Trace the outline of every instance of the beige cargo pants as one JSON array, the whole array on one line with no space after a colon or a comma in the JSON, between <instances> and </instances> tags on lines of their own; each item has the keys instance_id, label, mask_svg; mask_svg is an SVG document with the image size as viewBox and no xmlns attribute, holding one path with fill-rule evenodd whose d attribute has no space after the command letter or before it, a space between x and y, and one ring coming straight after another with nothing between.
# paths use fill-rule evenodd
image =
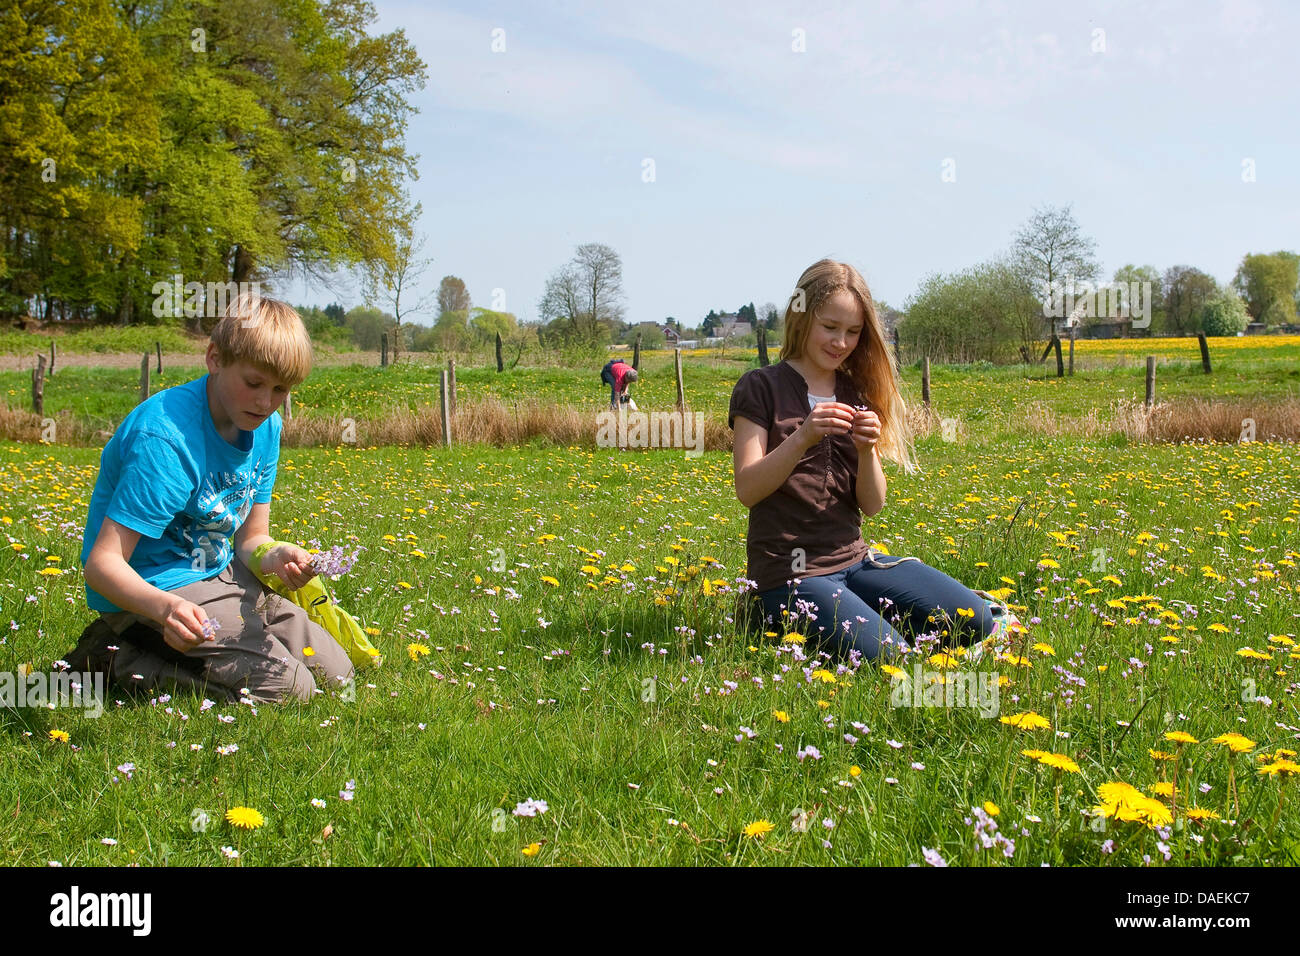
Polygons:
<instances>
[{"instance_id":1,"label":"beige cargo pants","mask_svg":"<svg viewBox=\"0 0 1300 956\"><path fill-rule=\"evenodd\" d=\"M186 657L203 662L199 672L122 641L112 660L112 680L144 692L189 690L230 701L237 700L245 687L254 701L310 700L318 690L338 692L353 677L353 667L345 651L328 632L310 620L302 608L264 587L237 557L217 576L172 591L204 609L206 616L220 624L213 641L206 641L187 651ZM102 617L118 635L137 620L160 632L158 623L130 612L103 613Z\"/></svg>"}]
</instances>

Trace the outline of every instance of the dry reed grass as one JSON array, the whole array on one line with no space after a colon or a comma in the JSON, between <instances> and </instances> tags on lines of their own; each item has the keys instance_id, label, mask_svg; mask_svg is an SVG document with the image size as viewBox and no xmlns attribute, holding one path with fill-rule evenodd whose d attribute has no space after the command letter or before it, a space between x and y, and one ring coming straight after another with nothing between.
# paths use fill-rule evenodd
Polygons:
<instances>
[{"instance_id":1,"label":"dry reed grass","mask_svg":"<svg viewBox=\"0 0 1300 956\"><path fill-rule=\"evenodd\" d=\"M1062 436L1096 439L1119 433L1135 443L1206 441L1235 443L1243 440L1246 420L1254 420L1255 441L1300 441L1300 399L1290 398L1265 402L1184 400L1159 403L1147 410L1141 402L1118 402L1111 410L1091 409L1083 416L1062 416L1040 401L1018 407L1003 422L974 425L956 417L949 431L956 440L966 440L972 430L1002 430L1049 437ZM451 424L454 444L486 444L501 448L537 442L566 446L596 447L599 409L546 405L534 401L507 403L492 398L460 404ZM301 416L285 423L281 442L287 447L337 446L341 444L431 446L443 443L439 409L426 407L414 411L395 409L382 419L354 421L340 416ZM0 438L35 443L42 439L43 418L0 402ZM95 425L65 413L55 417L58 444L100 445L110 436ZM703 413L703 446L706 451L731 450L732 434L723 416ZM908 422L917 439L943 432L943 418L918 402L908 408Z\"/></svg>"}]
</instances>

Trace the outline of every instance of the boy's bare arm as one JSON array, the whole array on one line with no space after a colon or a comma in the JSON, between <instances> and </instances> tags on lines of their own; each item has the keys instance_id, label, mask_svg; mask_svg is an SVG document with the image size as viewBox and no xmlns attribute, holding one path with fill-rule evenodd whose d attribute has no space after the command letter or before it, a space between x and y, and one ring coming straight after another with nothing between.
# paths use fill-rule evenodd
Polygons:
<instances>
[{"instance_id":1,"label":"boy's bare arm","mask_svg":"<svg viewBox=\"0 0 1300 956\"><path fill-rule=\"evenodd\" d=\"M294 590L302 587L316 575L312 562L311 554L304 549L288 543L270 549L263 558L261 569L253 569L253 552L263 544L273 540L269 533L269 503L254 504L246 519L236 532L235 539L236 552L240 560L251 570L277 574L289 589Z\"/></svg>"},{"instance_id":2,"label":"boy's bare arm","mask_svg":"<svg viewBox=\"0 0 1300 956\"><path fill-rule=\"evenodd\" d=\"M208 617L200 607L174 594L157 588L145 581L128 563L141 534L105 517L84 568L86 583L95 591L119 607L155 621L162 629L165 641L173 648L184 651L211 637L204 637L203 626Z\"/></svg>"}]
</instances>

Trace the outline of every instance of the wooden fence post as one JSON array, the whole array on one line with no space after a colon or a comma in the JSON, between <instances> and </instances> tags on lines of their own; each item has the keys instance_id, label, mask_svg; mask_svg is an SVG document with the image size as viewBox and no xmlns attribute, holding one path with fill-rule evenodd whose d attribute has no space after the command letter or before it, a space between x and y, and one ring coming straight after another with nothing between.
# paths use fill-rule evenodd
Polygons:
<instances>
[{"instance_id":1,"label":"wooden fence post","mask_svg":"<svg viewBox=\"0 0 1300 956\"><path fill-rule=\"evenodd\" d=\"M1074 360L1076 333L1076 328L1072 325L1070 330L1069 349L1069 359L1068 372L1071 377L1074 373Z\"/></svg>"},{"instance_id":2,"label":"wooden fence post","mask_svg":"<svg viewBox=\"0 0 1300 956\"><path fill-rule=\"evenodd\" d=\"M930 382L930 361L929 356L925 356L923 362L922 385L922 399L924 406L928 409L931 403Z\"/></svg>"},{"instance_id":3,"label":"wooden fence post","mask_svg":"<svg viewBox=\"0 0 1300 956\"><path fill-rule=\"evenodd\" d=\"M757 331L757 346L759 363L760 367L767 367L770 363L767 349L766 336L766 326L760 326Z\"/></svg>"},{"instance_id":4,"label":"wooden fence post","mask_svg":"<svg viewBox=\"0 0 1300 956\"><path fill-rule=\"evenodd\" d=\"M440 397L441 419L444 446L451 447L451 420L448 399L448 375L447 370L440 370Z\"/></svg>"},{"instance_id":5,"label":"wooden fence post","mask_svg":"<svg viewBox=\"0 0 1300 956\"><path fill-rule=\"evenodd\" d=\"M1053 335L1053 344L1055 352L1057 368L1057 377L1064 377L1065 372L1062 351L1061 340L1059 335Z\"/></svg>"},{"instance_id":6,"label":"wooden fence post","mask_svg":"<svg viewBox=\"0 0 1300 956\"><path fill-rule=\"evenodd\" d=\"M681 352L680 348L675 348L674 353L674 361L677 397L676 398L676 408L680 411L685 411L686 407L686 401L682 374L681 357Z\"/></svg>"},{"instance_id":7,"label":"wooden fence post","mask_svg":"<svg viewBox=\"0 0 1300 956\"><path fill-rule=\"evenodd\" d=\"M504 371L503 356L503 344L500 332L496 333L495 349L497 370L499 373Z\"/></svg>"},{"instance_id":8,"label":"wooden fence post","mask_svg":"<svg viewBox=\"0 0 1300 956\"><path fill-rule=\"evenodd\" d=\"M632 366L632 368L639 372L639 363L642 338L642 333L638 331L635 339Z\"/></svg>"},{"instance_id":9,"label":"wooden fence post","mask_svg":"<svg viewBox=\"0 0 1300 956\"><path fill-rule=\"evenodd\" d=\"M449 359L448 366L449 394L449 400L450 414L455 416L457 404L456 369L454 357Z\"/></svg>"},{"instance_id":10,"label":"wooden fence post","mask_svg":"<svg viewBox=\"0 0 1300 956\"><path fill-rule=\"evenodd\" d=\"M388 363L388 335L386 331L381 334L381 367L387 367Z\"/></svg>"},{"instance_id":11,"label":"wooden fence post","mask_svg":"<svg viewBox=\"0 0 1300 956\"><path fill-rule=\"evenodd\" d=\"M32 389L32 402L33 412L39 416L44 416L43 398L46 369L46 360L43 354L38 353L36 364L33 370Z\"/></svg>"},{"instance_id":12,"label":"wooden fence post","mask_svg":"<svg viewBox=\"0 0 1300 956\"><path fill-rule=\"evenodd\" d=\"M287 421L292 421L292 406L291 391L290 393L286 393L282 408L282 418Z\"/></svg>"},{"instance_id":13,"label":"wooden fence post","mask_svg":"<svg viewBox=\"0 0 1300 956\"><path fill-rule=\"evenodd\" d=\"M157 361L156 369L157 373L161 374L163 370L162 360L161 345L160 341L155 341Z\"/></svg>"},{"instance_id":14,"label":"wooden fence post","mask_svg":"<svg viewBox=\"0 0 1300 956\"><path fill-rule=\"evenodd\" d=\"M1156 361L1155 356L1146 356L1146 382L1145 405L1148 410L1154 405L1155 389L1155 365Z\"/></svg>"},{"instance_id":15,"label":"wooden fence post","mask_svg":"<svg viewBox=\"0 0 1300 956\"><path fill-rule=\"evenodd\" d=\"M56 343L51 339L50 348L50 356L48 370L48 375L52 377L54 372L56 356Z\"/></svg>"},{"instance_id":16,"label":"wooden fence post","mask_svg":"<svg viewBox=\"0 0 1300 956\"><path fill-rule=\"evenodd\" d=\"M1201 354L1203 369L1206 374L1211 374L1212 370L1207 338L1203 331L1197 333L1198 340Z\"/></svg>"},{"instance_id":17,"label":"wooden fence post","mask_svg":"<svg viewBox=\"0 0 1300 956\"><path fill-rule=\"evenodd\" d=\"M143 402L149 398L150 388L150 357L147 352L143 353L140 368L140 394L139 401Z\"/></svg>"}]
</instances>

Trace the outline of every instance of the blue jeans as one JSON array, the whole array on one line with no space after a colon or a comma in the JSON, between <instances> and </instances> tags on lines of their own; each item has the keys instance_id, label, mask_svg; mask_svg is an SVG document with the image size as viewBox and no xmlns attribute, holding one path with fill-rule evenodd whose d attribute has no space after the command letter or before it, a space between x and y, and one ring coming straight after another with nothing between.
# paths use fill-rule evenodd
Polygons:
<instances>
[{"instance_id":1,"label":"blue jeans","mask_svg":"<svg viewBox=\"0 0 1300 956\"><path fill-rule=\"evenodd\" d=\"M798 625L813 615L815 628L808 631L823 649L843 657L856 649L866 660L893 658L899 645L927 633L951 632L942 642L967 644L992 634L995 622L983 599L955 579L917 560L902 561L883 555L874 560L870 557L835 573L803 577L793 588L784 586L759 593L766 616L775 627ZM788 609L793 617L783 624L782 609ZM973 617L958 615L958 608L974 611Z\"/></svg>"},{"instance_id":2,"label":"blue jeans","mask_svg":"<svg viewBox=\"0 0 1300 956\"><path fill-rule=\"evenodd\" d=\"M619 404L619 395L614 378L608 367L602 369L601 376L603 382L610 385L611 389L611 398L610 403L612 408L617 409Z\"/></svg>"}]
</instances>

